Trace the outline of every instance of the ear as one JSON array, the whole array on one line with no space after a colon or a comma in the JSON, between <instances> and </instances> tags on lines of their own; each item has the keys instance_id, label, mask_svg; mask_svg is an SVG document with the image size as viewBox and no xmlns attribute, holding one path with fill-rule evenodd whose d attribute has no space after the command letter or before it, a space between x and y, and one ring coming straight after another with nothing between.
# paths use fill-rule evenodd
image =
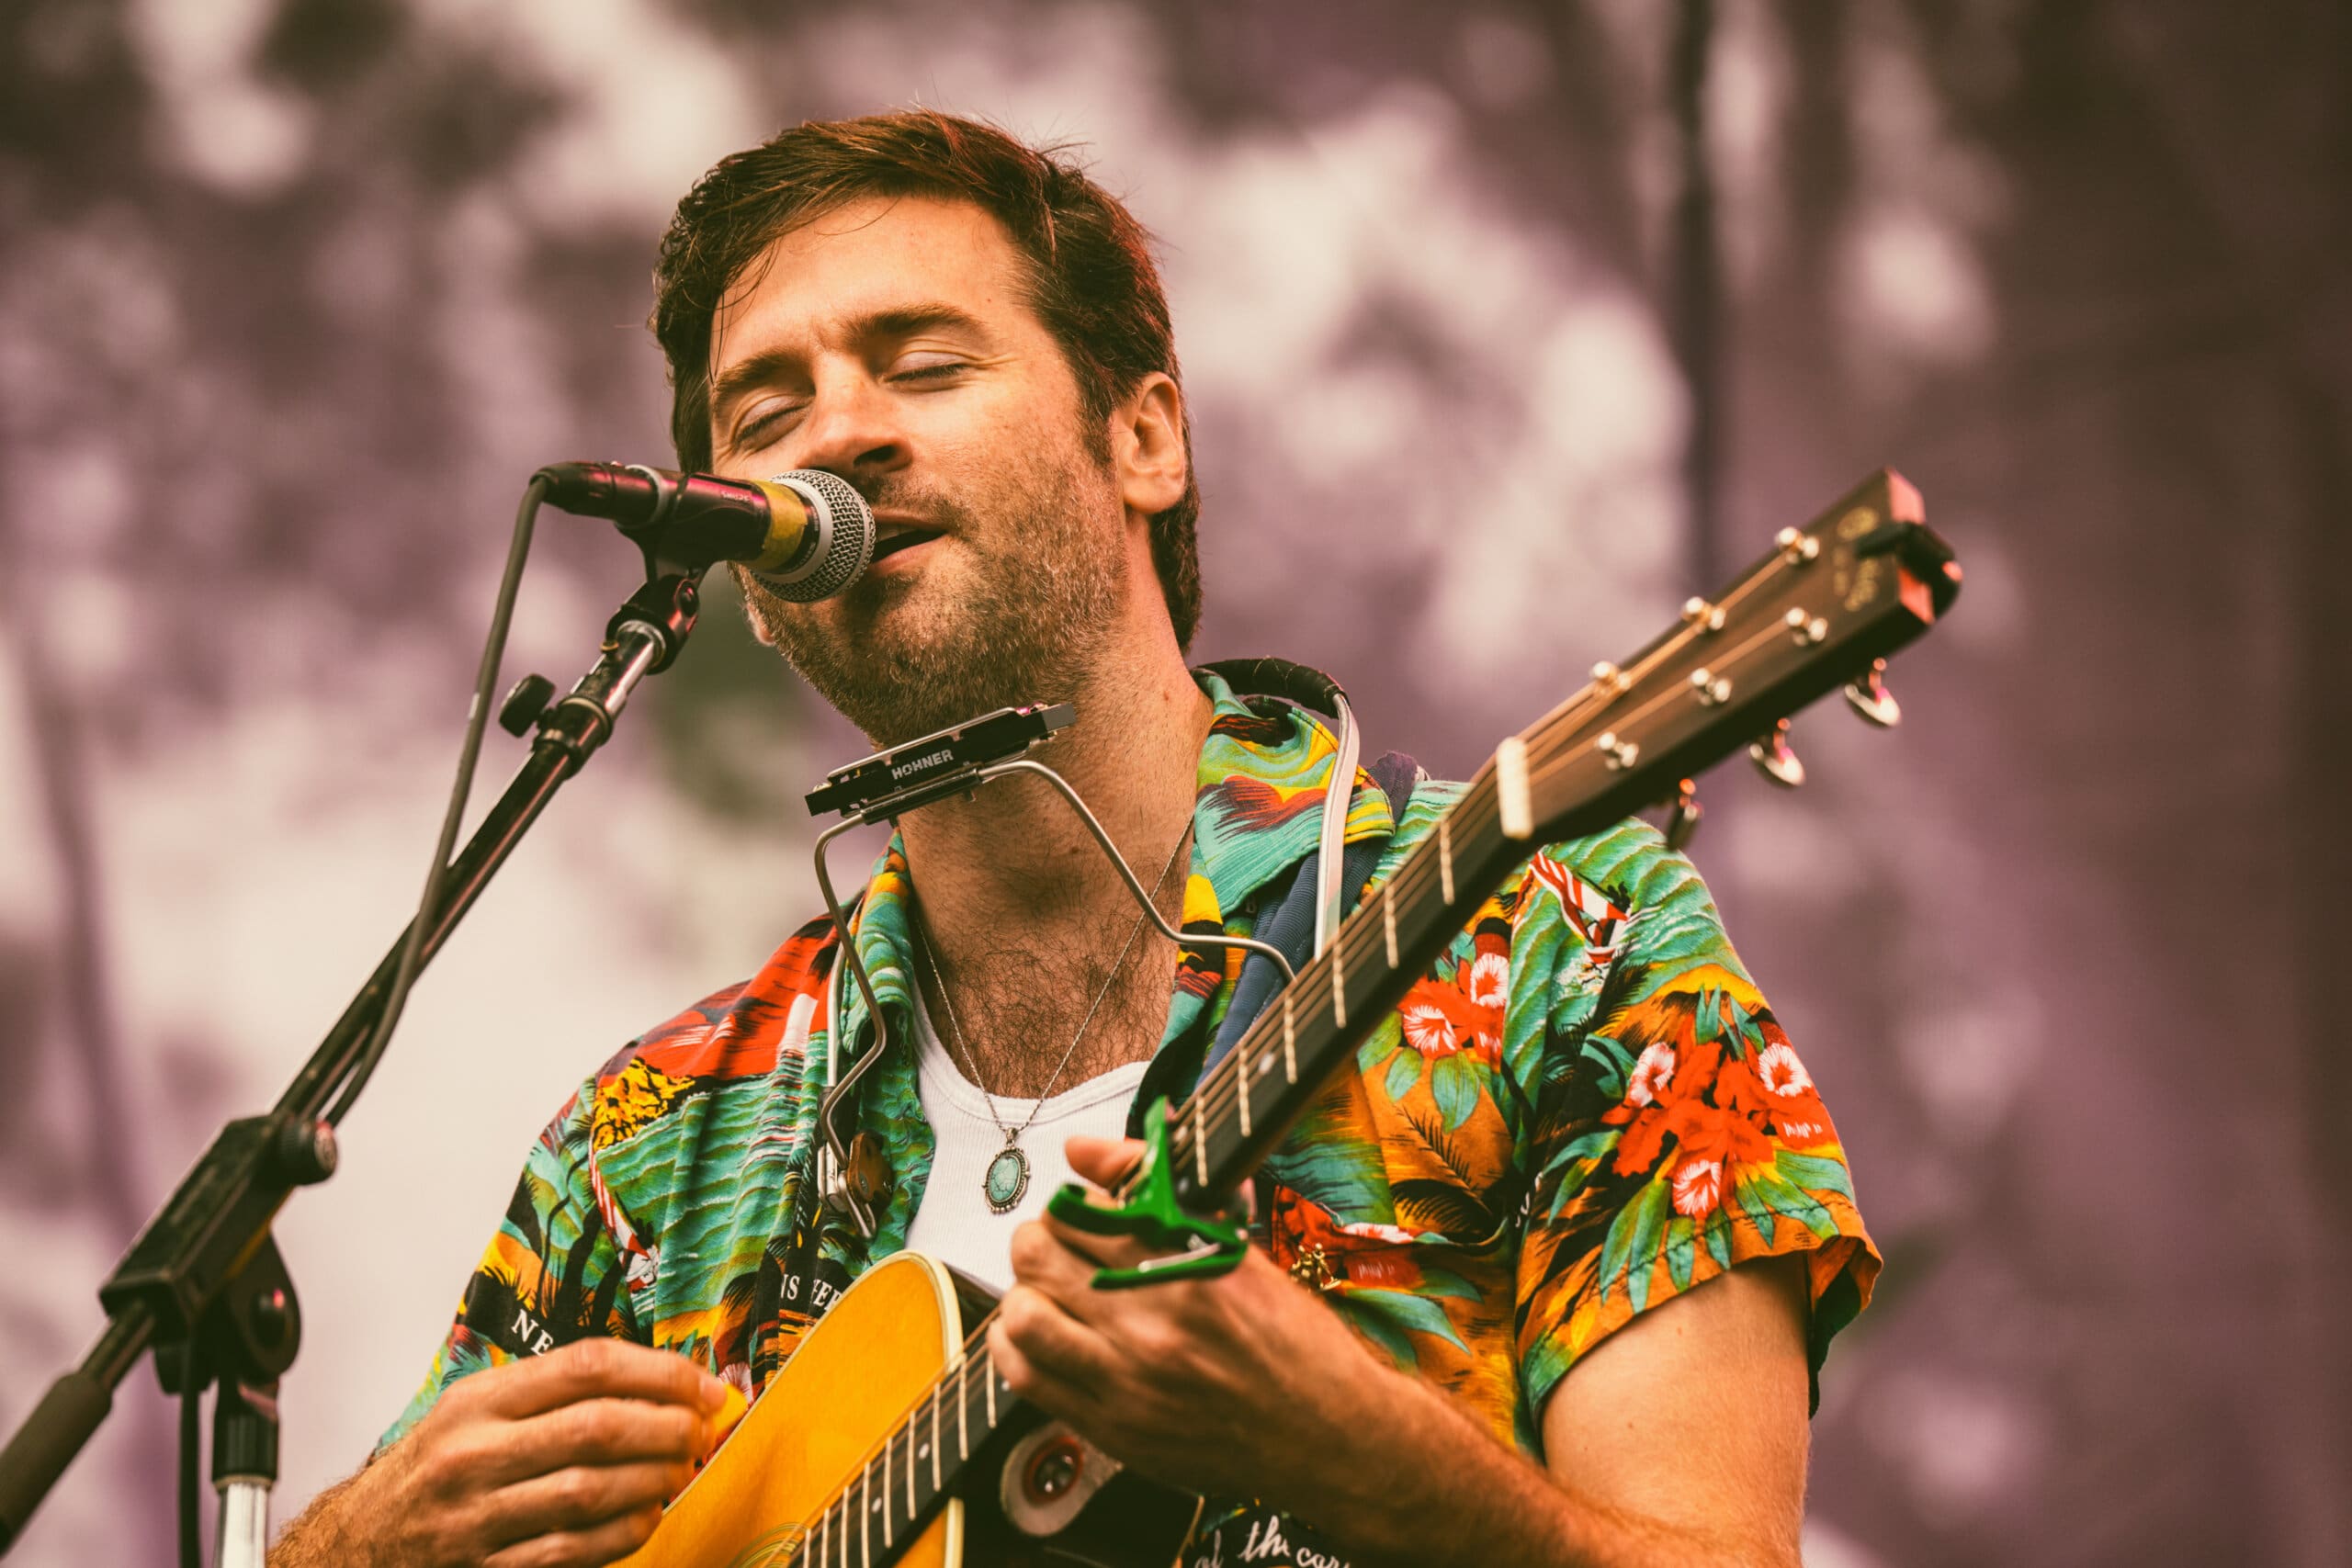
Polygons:
<instances>
[{"instance_id":1,"label":"ear","mask_svg":"<svg viewBox=\"0 0 2352 1568\"><path fill-rule=\"evenodd\" d=\"M1123 502L1132 512L1149 516L1169 509L1182 499L1189 480L1189 462L1184 445L1182 396L1176 383L1163 372L1147 374L1111 415L1112 456Z\"/></svg>"}]
</instances>

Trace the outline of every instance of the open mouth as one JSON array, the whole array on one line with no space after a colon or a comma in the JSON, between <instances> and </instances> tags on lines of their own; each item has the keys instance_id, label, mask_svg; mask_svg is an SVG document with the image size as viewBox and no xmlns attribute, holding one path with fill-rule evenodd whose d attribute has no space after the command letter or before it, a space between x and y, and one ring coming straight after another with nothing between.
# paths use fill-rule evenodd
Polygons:
<instances>
[{"instance_id":1,"label":"open mouth","mask_svg":"<svg viewBox=\"0 0 2352 1568\"><path fill-rule=\"evenodd\" d=\"M878 560L904 549L924 543L940 536L940 530L890 522L877 522L873 559Z\"/></svg>"}]
</instances>

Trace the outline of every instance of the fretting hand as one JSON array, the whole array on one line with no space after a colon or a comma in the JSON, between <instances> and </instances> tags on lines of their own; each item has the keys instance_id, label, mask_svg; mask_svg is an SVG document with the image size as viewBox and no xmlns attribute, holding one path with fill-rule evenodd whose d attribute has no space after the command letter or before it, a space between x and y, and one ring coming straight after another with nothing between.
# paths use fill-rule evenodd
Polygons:
<instances>
[{"instance_id":1,"label":"fretting hand","mask_svg":"<svg viewBox=\"0 0 2352 1568\"><path fill-rule=\"evenodd\" d=\"M1230 1274L1103 1292L1089 1283L1099 1266L1130 1267L1151 1253L1133 1239L1082 1233L1048 1217L1022 1225L1011 1247L1015 1280L990 1330L990 1348L1003 1377L1017 1393L1069 1423L1112 1455L1161 1480L1223 1497L1282 1496L1295 1468L1330 1440L1334 1422L1347 1420L1346 1390L1360 1388L1386 1372L1313 1293L1253 1247ZM1066 1145L1073 1170L1100 1189L1114 1186L1141 1154L1140 1142L1075 1137Z\"/></svg>"}]
</instances>

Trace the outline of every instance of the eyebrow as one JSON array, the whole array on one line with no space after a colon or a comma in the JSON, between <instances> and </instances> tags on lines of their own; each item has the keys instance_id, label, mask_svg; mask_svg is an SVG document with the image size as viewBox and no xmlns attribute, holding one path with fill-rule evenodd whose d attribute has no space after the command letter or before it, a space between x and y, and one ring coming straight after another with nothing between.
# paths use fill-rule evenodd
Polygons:
<instances>
[{"instance_id":1,"label":"eyebrow","mask_svg":"<svg viewBox=\"0 0 2352 1568\"><path fill-rule=\"evenodd\" d=\"M863 342L911 336L926 331L946 328L985 333L982 323L967 311L946 302L930 302L879 310L851 320L847 333L853 341ZM781 372L797 363L801 356L793 350L775 348L758 353L734 364L714 379L709 404L714 419L742 393L775 378Z\"/></svg>"}]
</instances>

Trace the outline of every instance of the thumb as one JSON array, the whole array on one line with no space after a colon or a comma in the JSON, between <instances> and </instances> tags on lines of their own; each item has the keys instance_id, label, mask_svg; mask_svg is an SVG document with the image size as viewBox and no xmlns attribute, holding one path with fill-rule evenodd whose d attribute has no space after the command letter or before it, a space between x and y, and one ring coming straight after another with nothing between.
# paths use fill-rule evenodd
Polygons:
<instances>
[{"instance_id":1,"label":"thumb","mask_svg":"<svg viewBox=\"0 0 2352 1568\"><path fill-rule=\"evenodd\" d=\"M1127 1138L1103 1138L1076 1134L1066 1141L1065 1153L1074 1172L1083 1179L1108 1190L1127 1175L1139 1161L1146 1146L1141 1140Z\"/></svg>"}]
</instances>

